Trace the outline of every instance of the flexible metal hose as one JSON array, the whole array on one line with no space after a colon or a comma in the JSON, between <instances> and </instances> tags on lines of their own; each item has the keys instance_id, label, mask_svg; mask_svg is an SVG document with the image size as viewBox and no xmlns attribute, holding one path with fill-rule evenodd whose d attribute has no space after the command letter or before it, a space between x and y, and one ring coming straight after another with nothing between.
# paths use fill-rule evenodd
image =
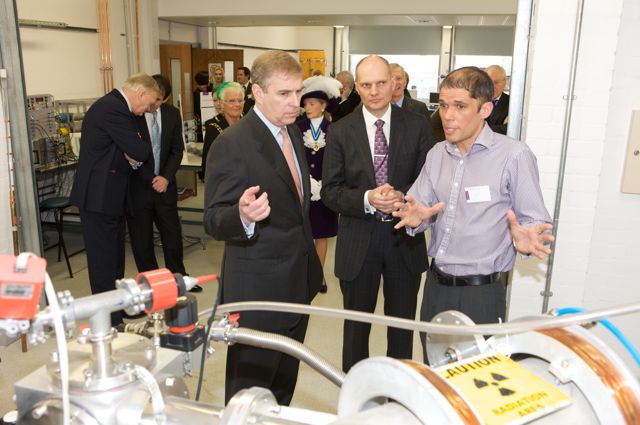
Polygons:
<instances>
[{"instance_id":1,"label":"flexible metal hose","mask_svg":"<svg viewBox=\"0 0 640 425\"><path fill-rule=\"evenodd\" d=\"M230 341L247 345L275 350L289 355L304 362L339 387L341 387L345 377L345 373L338 369L316 352L297 341L279 334L272 333L240 328L233 328L228 332L221 328L212 330L212 338L217 341Z\"/></svg>"},{"instance_id":2,"label":"flexible metal hose","mask_svg":"<svg viewBox=\"0 0 640 425\"><path fill-rule=\"evenodd\" d=\"M596 321L602 318L628 314L640 311L640 303L629 304L611 308L596 310L585 313L566 315L561 317L543 316L535 319L519 320L498 324L466 325L446 325L427 322L423 322L354 311L288 303L256 301L252 302L242 302L219 305L217 311L221 313L247 311L272 311L324 316L356 321L436 334L461 335L499 335L519 333L540 329L563 327ZM212 313L210 308L199 313L200 317Z\"/></svg>"}]
</instances>

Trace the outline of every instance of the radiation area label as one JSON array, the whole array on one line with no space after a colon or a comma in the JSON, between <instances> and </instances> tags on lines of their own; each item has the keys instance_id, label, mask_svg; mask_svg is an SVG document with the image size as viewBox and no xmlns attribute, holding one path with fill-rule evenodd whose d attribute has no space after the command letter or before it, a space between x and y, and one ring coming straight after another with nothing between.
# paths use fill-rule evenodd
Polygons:
<instances>
[{"instance_id":1,"label":"radiation area label","mask_svg":"<svg viewBox=\"0 0 640 425\"><path fill-rule=\"evenodd\" d=\"M471 358L462 362L440 367L436 370L448 383L459 391L475 409L487 425L508 425L525 424L535 419L571 404L572 400L569 396L516 362L501 354L494 354L487 356Z\"/></svg>"}]
</instances>

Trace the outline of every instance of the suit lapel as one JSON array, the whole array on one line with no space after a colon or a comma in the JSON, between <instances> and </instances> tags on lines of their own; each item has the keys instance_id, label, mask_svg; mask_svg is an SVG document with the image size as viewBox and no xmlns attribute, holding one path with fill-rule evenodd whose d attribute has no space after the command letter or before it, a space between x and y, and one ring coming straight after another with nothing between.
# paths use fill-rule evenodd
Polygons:
<instances>
[{"instance_id":1,"label":"suit lapel","mask_svg":"<svg viewBox=\"0 0 640 425\"><path fill-rule=\"evenodd\" d=\"M160 107L159 111L161 114L161 138L160 157L160 161L162 164L162 159L169 150L170 140L170 134L169 129L172 125L171 118L167 108L166 109L164 104Z\"/></svg>"},{"instance_id":2,"label":"suit lapel","mask_svg":"<svg viewBox=\"0 0 640 425\"><path fill-rule=\"evenodd\" d=\"M352 113L358 114L358 118L352 122L352 126L355 137L348 143L353 143L356 149L357 158L361 158L369 180L369 184L375 186L375 175L373 163L372 154L365 122L361 106Z\"/></svg>"},{"instance_id":3,"label":"suit lapel","mask_svg":"<svg viewBox=\"0 0 640 425\"><path fill-rule=\"evenodd\" d=\"M392 106L391 115L389 148L388 167L388 182L392 182L397 165L397 158L401 156L399 154L404 147L403 140L405 140L406 126L402 112L400 114L400 108Z\"/></svg>"}]
</instances>

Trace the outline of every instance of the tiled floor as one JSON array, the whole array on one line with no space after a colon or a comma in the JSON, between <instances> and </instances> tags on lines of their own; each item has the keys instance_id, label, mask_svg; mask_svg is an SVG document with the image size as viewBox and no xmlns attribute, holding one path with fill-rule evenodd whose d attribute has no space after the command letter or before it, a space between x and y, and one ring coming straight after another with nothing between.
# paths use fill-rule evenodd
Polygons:
<instances>
[{"instance_id":1,"label":"tiled floor","mask_svg":"<svg viewBox=\"0 0 640 425\"><path fill-rule=\"evenodd\" d=\"M55 348L55 340L52 336L44 346L30 347L27 353L21 353L19 342L7 347L0 347L0 387L5 388L0 393L0 414L14 408L12 384L42 365ZM304 364L303 363L292 405L293 406L335 413L339 392L337 387ZM305 343L339 367L341 363L342 331L342 320L312 316ZM194 276L219 272L223 249L223 244L215 241L205 234L201 226L193 225L184 225L184 233L202 237L206 245L204 250L198 244L185 248L185 262L188 273ZM56 249L52 249L46 253L49 260L49 272L56 290L69 289L76 299L90 294L84 252L72 257L71 261L75 278L70 279L64 262L55 262ZM223 404L224 370L226 347L221 343L217 343L215 355L207 361L205 368L205 380L200 400L220 406ZM314 301L313 305L341 308L342 302L337 280L333 275L333 260L334 240L330 240L329 253L325 268L329 290L327 294L319 294ZM386 348L386 333L384 328L373 325L371 341L371 355L384 355ZM214 284L205 287L202 293L196 294L200 311L209 307L213 304L216 291ZM127 245L127 255L126 276L131 277L135 276L136 270ZM420 359L418 339L416 335L414 346L414 359ZM192 398L195 393L196 378L188 378ZM197 213L184 213L182 218L200 219Z\"/></svg>"}]
</instances>

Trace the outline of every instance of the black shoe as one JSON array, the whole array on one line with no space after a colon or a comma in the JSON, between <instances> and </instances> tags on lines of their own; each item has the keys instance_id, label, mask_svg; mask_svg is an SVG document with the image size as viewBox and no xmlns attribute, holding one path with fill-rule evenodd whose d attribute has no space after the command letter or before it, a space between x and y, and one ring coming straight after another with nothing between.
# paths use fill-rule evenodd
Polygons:
<instances>
[{"instance_id":1,"label":"black shoe","mask_svg":"<svg viewBox=\"0 0 640 425\"><path fill-rule=\"evenodd\" d=\"M189 290L189 292L195 293L199 293L203 291L203 288L199 285L196 284L194 287Z\"/></svg>"}]
</instances>

